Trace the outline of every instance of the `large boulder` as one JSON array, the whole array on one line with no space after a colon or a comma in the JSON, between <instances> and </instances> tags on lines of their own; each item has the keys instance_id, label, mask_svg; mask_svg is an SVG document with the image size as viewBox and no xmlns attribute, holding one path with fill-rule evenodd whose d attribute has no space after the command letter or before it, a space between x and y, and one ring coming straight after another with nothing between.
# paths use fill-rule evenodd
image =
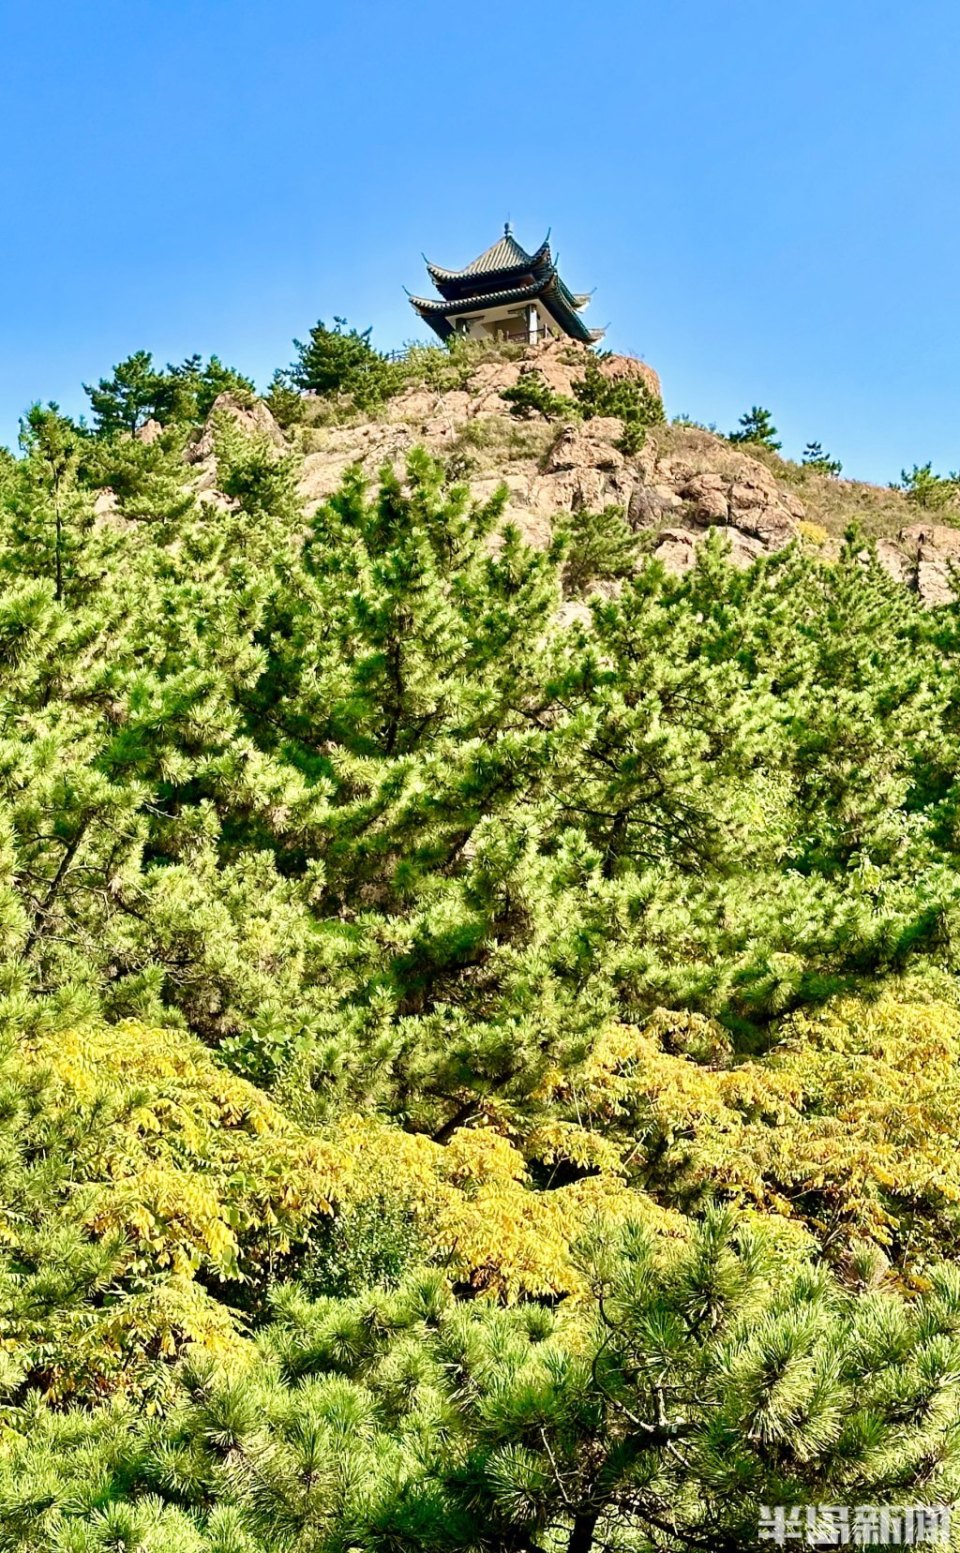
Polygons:
<instances>
[{"instance_id":1,"label":"large boulder","mask_svg":"<svg viewBox=\"0 0 960 1553\"><path fill-rule=\"evenodd\" d=\"M224 417L232 421L247 433L264 439L279 452L285 450L286 442L278 423L265 403L258 399L251 404L245 402L229 391L224 391L215 399L200 437L188 450L186 456L192 463L205 463L215 457L215 428L217 420Z\"/></svg>"},{"instance_id":2,"label":"large boulder","mask_svg":"<svg viewBox=\"0 0 960 1553\"><path fill-rule=\"evenodd\" d=\"M625 378L644 383L657 397L662 397L659 376L649 365L634 358L620 355L596 356L589 346L567 339L547 341L526 347L518 359L486 361L478 365L466 387L472 401L471 414L483 414L503 412L502 393L516 384L523 375L537 373L552 393L566 398L575 398L575 384L583 378L589 358L596 360L601 374L608 379Z\"/></svg>"},{"instance_id":3,"label":"large boulder","mask_svg":"<svg viewBox=\"0 0 960 1553\"><path fill-rule=\"evenodd\" d=\"M300 494L306 502L315 505L334 493L341 483L347 469L357 464L373 480L382 466L388 464L399 469L410 451L417 445L426 445L432 453L439 454L440 450L423 434L422 426L373 421L350 426L326 428L322 431L322 447L306 455L302 461L300 476Z\"/></svg>"},{"instance_id":4,"label":"large boulder","mask_svg":"<svg viewBox=\"0 0 960 1553\"><path fill-rule=\"evenodd\" d=\"M609 505L628 506L636 476L629 461L617 445L623 433L622 423L616 418L598 417L585 423L574 422L560 428L542 463L540 473L531 483L530 500L540 513L557 514L570 511L597 510Z\"/></svg>"},{"instance_id":5,"label":"large boulder","mask_svg":"<svg viewBox=\"0 0 960 1553\"><path fill-rule=\"evenodd\" d=\"M614 418L598 417L585 423L572 422L561 429L544 462L544 473L554 474L586 467L620 471L625 467L626 459L616 444L622 433L622 423Z\"/></svg>"},{"instance_id":6,"label":"large boulder","mask_svg":"<svg viewBox=\"0 0 960 1553\"><path fill-rule=\"evenodd\" d=\"M693 566L696 558L697 537L693 532L683 529L665 529L660 533L656 547L653 552L654 558L662 563L667 571L675 574L685 572Z\"/></svg>"},{"instance_id":7,"label":"large boulder","mask_svg":"<svg viewBox=\"0 0 960 1553\"><path fill-rule=\"evenodd\" d=\"M632 528L639 529L659 529L666 520L671 520L678 510L684 507L684 501L674 487L666 483L650 484L640 480L634 486L627 503L626 516Z\"/></svg>"},{"instance_id":8,"label":"large boulder","mask_svg":"<svg viewBox=\"0 0 960 1553\"><path fill-rule=\"evenodd\" d=\"M599 370L604 377L615 379L624 378L642 382L657 398L662 398L662 391L659 377L655 370L646 363L636 358L623 355L613 354L599 358Z\"/></svg>"},{"instance_id":9,"label":"large boulder","mask_svg":"<svg viewBox=\"0 0 960 1553\"><path fill-rule=\"evenodd\" d=\"M953 602L960 589L954 582L960 572L960 529L948 525L929 522L920 522L903 528L897 538L905 551L913 585L925 606L932 607ZM888 558L877 556L895 576L894 570Z\"/></svg>"},{"instance_id":10,"label":"large boulder","mask_svg":"<svg viewBox=\"0 0 960 1553\"><path fill-rule=\"evenodd\" d=\"M658 530L665 519L670 523L669 536L661 535L663 551L660 557L670 568L683 570L689 559L689 544L678 535L688 531L692 543L704 530L719 527L729 540L734 564L747 566L756 556L782 549L795 538L806 511L801 502L779 483L760 460L732 447L711 434L693 429L678 437L673 428L669 437L652 434L637 461L637 478L626 507L628 518L634 527Z\"/></svg>"}]
</instances>

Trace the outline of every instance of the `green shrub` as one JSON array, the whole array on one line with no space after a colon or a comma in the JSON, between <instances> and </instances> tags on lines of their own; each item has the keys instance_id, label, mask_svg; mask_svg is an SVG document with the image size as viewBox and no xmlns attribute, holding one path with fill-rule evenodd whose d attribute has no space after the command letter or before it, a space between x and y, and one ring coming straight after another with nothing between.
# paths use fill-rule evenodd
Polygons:
<instances>
[{"instance_id":1,"label":"green shrub","mask_svg":"<svg viewBox=\"0 0 960 1553\"><path fill-rule=\"evenodd\" d=\"M302 395L291 381L290 373L278 368L274 373L263 401L281 428L286 429L303 423L305 416L305 402Z\"/></svg>"},{"instance_id":2,"label":"green shrub","mask_svg":"<svg viewBox=\"0 0 960 1553\"><path fill-rule=\"evenodd\" d=\"M376 1288L389 1290L397 1288L405 1276L424 1260L425 1250L418 1233L414 1216L404 1204L395 1198L380 1195L368 1201L361 1201L343 1209L330 1219L321 1220L316 1246L301 1270L301 1283L313 1294L351 1297Z\"/></svg>"},{"instance_id":3,"label":"green shrub","mask_svg":"<svg viewBox=\"0 0 960 1553\"><path fill-rule=\"evenodd\" d=\"M579 415L579 408L574 401L551 390L539 370L534 369L522 373L516 384L502 392L501 396L510 406L512 415L527 419L536 414L552 419L562 416Z\"/></svg>"},{"instance_id":4,"label":"green shrub","mask_svg":"<svg viewBox=\"0 0 960 1553\"><path fill-rule=\"evenodd\" d=\"M406 346L401 363L407 383L422 385L438 393L464 390L479 367L485 362L515 360L522 356L523 346L498 339L481 340L454 333L444 343L428 344L413 342Z\"/></svg>"},{"instance_id":5,"label":"green shrub","mask_svg":"<svg viewBox=\"0 0 960 1553\"><path fill-rule=\"evenodd\" d=\"M960 478L955 474L941 476L933 472L930 461L922 466L914 465L912 471L901 470L901 481L892 488L903 490L909 503L927 510L941 510L955 497L960 486Z\"/></svg>"},{"instance_id":6,"label":"green shrub","mask_svg":"<svg viewBox=\"0 0 960 1553\"><path fill-rule=\"evenodd\" d=\"M607 506L599 512L581 511L568 515L563 528L558 530L558 538L563 537L566 546L563 573L564 594L582 597L596 581L619 579L631 575L636 568L639 551L639 542L619 507Z\"/></svg>"},{"instance_id":7,"label":"green shrub","mask_svg":"<svg viewBox=\"0 0 960 1553\"><path fill-rule=\"evenodd\" d=\"M182 426L173 425L154 441L145 443L136 438L88 438L83 447L80 469L82 481L92 489L110 489L122 516L137 521L156 522L184 517L189 510L193 499L184 478L183 449L188 433Z\"/></svg>"},{"instance_id":8,"label":"green shrub","mask_svg":"<svg viewBox=\"0 0 960 1553\"><path fill-rule=\"evenodd\" d=\"M647 427L664 422L663 402L644 382L635 378L608 377L602 374L597 357L588 356L584 376L572 386L585 420L598 416L619 418L623 421L624 431L617 445L624 454L631 456L639 452L644 443Z\"/></svg>"}]
</instances>

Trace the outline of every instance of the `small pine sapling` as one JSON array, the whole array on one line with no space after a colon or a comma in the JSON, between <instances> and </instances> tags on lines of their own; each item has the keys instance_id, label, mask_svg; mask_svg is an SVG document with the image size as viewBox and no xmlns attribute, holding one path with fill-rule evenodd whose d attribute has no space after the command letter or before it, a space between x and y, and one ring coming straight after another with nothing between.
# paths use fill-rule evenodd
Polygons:
<instances>
[{"instance_id":1,"label":"small pine sapling","mask_svg":"<svg viewBox=\"0 0 960 1553\"><path fill-rule=\"evenodd\" d=\"M830 454L824 451L819 441L811 441L806 444L802 457L802 463L804 467L812 472L832 476L838 476L843 471L841 462L832 458Z\"/></svg>"},{"instance_id":2,"label":"small pine sapling","mask_svg":"<svg viewBox=\"0 0 960 1553\"><path fill-rule=\"evenodd\" d=\"M940 510L950 503L960 487L960 477L955 472L943 477L933 472L932 464L929 460L924 466L914 465L911 471L902 470L900 482L895 482L892 488L902 490L910 503L926 510Z\"/></svg>"},{"instance_id":3,"label":"small pine sapling","mask_svg":"<svg viewBox=\"0 0 960 1553\"><path fill-rule=\"evenodd\" d=\"M740 418L739 428L729 433L728 440L733 443L762 445L773 451L779 451L782 445L777 439L777 429L772 420L771 412L763 407L754 406Z\"/></svg>"}]
</instances>

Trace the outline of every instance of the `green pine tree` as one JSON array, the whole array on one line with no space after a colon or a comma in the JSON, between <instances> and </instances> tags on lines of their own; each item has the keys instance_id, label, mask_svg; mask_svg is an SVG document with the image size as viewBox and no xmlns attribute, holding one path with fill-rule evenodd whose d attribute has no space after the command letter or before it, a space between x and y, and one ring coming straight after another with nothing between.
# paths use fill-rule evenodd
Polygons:
<instances>
[{"instance_id":1,"label":"green pine tree","mask_svg":"<svg viewBox=\"0 0 960 1553\"><path fill-rule=\"evenodd\" d=\"M353 401L358 408L370 408L399 390L406 379L401 364L388 360L370 342L370 329L361 332L347 325L346 319L335 317L333 329L327 328L322 320L313 327L306 342L294 340L298 357L289 370L290 381L300 390L321 396L342 395Z\"/></svg>"},{"instance_id":2,"label":"green pine tree","mask_svg":"<svg viewBox=\"0 0 960 1553\"><path fill-rule=\"evenodd\" d=\"M817 473L836 476L842 472L842 464L831 457L829 453L825 453L820 442L812 441L806 445L802 457L803 466Z\"/></svg>"},{"instance_id":3,"label":"green pine tree","mask_svg":"<svg viewBox=\"0 0 960 1553\"><path fill-rule=\"evenodd\" d=\"M758 444L778 452L782 444L776 440L777 428L773 425L771 411L754 405L750 410L740 417L739 428L729 433L728 440L733 443L742 444Z\"/></svg>"}]
</instances>

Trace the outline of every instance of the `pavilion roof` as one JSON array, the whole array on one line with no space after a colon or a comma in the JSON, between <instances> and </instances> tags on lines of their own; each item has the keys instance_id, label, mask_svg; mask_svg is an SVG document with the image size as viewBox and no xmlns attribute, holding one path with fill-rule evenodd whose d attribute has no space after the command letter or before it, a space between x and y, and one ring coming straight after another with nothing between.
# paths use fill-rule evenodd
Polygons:
<instances>
[{"instance_id":1,"label":"pavilion roof","mask_svg":"<svg viewBox=\"0 0 960 1553\"><path fill-rule=\"evenodd\" d=\"M507 224L503 236L461 270L450 269L427 262L428 272L440 291L459 282L474 282L486 277L532 274L537 276L554 267L549 244L549 233L534 253L528 253L515 238Z\"/></svg>"}]
</instances>

